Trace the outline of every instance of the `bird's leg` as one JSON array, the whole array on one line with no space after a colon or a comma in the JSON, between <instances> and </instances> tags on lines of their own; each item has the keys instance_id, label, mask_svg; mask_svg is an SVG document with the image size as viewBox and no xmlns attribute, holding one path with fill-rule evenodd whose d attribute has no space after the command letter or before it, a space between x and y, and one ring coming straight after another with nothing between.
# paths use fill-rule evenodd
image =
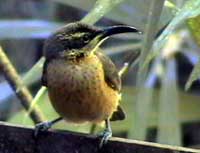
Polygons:
<instances>
[{"instance_id":1,"label":"bird's leg","mask_svg":"<svg viewBox=\"0 0 200 153\"><path fill-rule=\"evenodd\" d=\"M89 133L92 134L94 134L97 127L97 125L93 123L90 128L90 129Z\"/></svg>"},{"instance_id":2,"label":"bird's leg","mask_svg":"<svg viewBox=\"0 0 200 153\"><path fill-rule=\"evenodd\" d=\"M34 135L37 136L40 130L41 131L47 131L50 127L51 129L51 126L60 121L64 118L60 117L58 118L57 118L51 121L42 122L38 124L36 124L35 129Z\"/></svg>"},{"instance_id":3,"label":"bird's leg","mask_svg":"<svg viewBox=\"0 0 200 153\"><path fill-rule=\"evenodd\" d=\"M106 129L104 131L101 135L102 138L99 146L100 148L105 144L106 144L110 137L112 137L112 131L110 123L110 120L108 119L105 120L106 125Z\"/></svg>"}]
</instances>

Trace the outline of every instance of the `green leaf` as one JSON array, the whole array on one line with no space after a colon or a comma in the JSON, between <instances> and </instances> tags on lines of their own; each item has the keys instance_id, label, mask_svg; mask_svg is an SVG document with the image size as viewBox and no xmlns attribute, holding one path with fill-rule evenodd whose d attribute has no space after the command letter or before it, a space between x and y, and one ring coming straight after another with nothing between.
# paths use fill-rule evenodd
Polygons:
<instances>
[{"instance_id":1,"label":"green leaf","mask_svg":"<svg viewBox=\"0 0 200 153\"><path fill-rule=\"evenodd\" d=\"M194 17L200 14L200 0L189 0L191 1L186 1L183 7L178 11L176 15L163 32L157 39L154 43L152 50L148 55L143 65L143 68L147 67L152 59L161 54L161 51L169 37L169 35L173 33L174 31L178 26L189 18Z\"/></svg>"},{"instance_id":2,"label":"green leaf","mask_svg":"<svg viewBox=\"0 0 200 153\"><path fill-rule=\"evenodd\" d=\"M185 86L185 90L187 90L191 87L192 83L200 77L200 58L197 64L196 64L191 73L188 80L187 81L186 85Z\"/></svg>"},{"instance_id":3,"label":"green leaf","mask_svg":"<svg viewBox=\"0 0 200 153\"><path fill-rule=\"evenodd\" d=\"M104 16L105 17L124 24L133 25L137 27L141 30L143 30L146 22L147 20L148 9L150 5L151 1L143 0L123 0L123 3L122 0L108 0L101 0L102 4L98 5L96 5L97 7L93 9L93 12L97 12L92 14L93 18L96 15L97 18L102 17L101 13L103 12ZM86 0L82 1L78 0L50 0L52 1L82 9L88 11L92 9L96 1L97 0ZM163 27L172 17L174 8L169 7L165 7L164 9L159 27ZM105 6L105 8L101 8L101 6ZM108 13L106 12L111 11ZM100 11L97 10L100 9Z\"/></svg>"},{"instance_id":4,"label":"green leaf","mask_svg":"<svg viewBox=\"0 0 200 153\"><path fill-rule=\"evenodd\" d=\"M128 114L133 116L131 122L131 126L128 132L128 138L130 138L140 140L145 140L147 132L149 118L151 111L152 99L153 93L151 89L149 88L142 88L137 92L139 92L137 96L136 102L134 103L134 107L132 106L129 107L133 109L132 110L131 113Z\"/></svg>"},{"instance_id":5,"label":"green leaf","mask_svg":"<svg viewBox=\"0 0 200 153\"><path fill-rule=\"evenodd\" d=\"M22 77L23 85L24 86L28 86L32 84L40 79L42 74L43 62L44 64L45 59L43 56L26 74ZM23 87L18 87L17 91L18 90L19 90Z\"/></svg>"},{"instance_id":6,"label":"green leaf","mask_svg":"<svg viewBox=\"0 0 200 153\"><path fill-rule=\"evenodd\" d=\"M192 35L199 46L200 46L200 15L197 16L192 18L191 18L187 20L188 26L192 34Z\"/></svg>"},{"instance_id":7,"label":"green leaf","mask_svg":"<svg viewBox=\"0 0 200 153\"><path fill-rule=\"evenodd\" d=\"M158 27L159 20L162 12L165 0L153 0L151 4L150 5L148 19L148 23L147 21L144 34L144 38L143 41L141 54L139 66L139 71L137 77L137 85L141 85L144 82L147 75L147 67L146 69L142 69L142 64L143 66L144 61L149 53L150 51L155 37Z\"/></svg>"},{"instance_id":8,"label":"green leaf","mask_svg":"<svg viewBox=\"0 0 200 153\"><path fill-rule=\"evenodd\" d=\"M25 117L25 118L29 116L30 114L30 113L39 102L43 102L41 101L43 100L45 95L47 92L46 87L42 86L38 91L36 95L31 103L31 105L29 109L26 114L27 114Z\"/></svg>"},{"instance_id":9,"label":"green leaf","mask_svg":"<svg viewBox=\"0 0 200 153\"><path fill-rule=\"evenodd\" d=\"M176 145L180 146L181 144L181 136L180 125L179 106L179 98L177 85L176 81L177 81L175 59L171 59L167 61L165 75L162 76L162 86L160 96L158 123L158 135L157 139L158 143L168 144L172 145Z\"/></svg>"},{"instance_id":10,"label":"green leaf","mask_svg":"<svg viewBox=\"0 0 200 153\"><path fill-rule=\"evenodd\" d=\"M93 8L88 14L88 15L83 18L82 21L83 22L93 24L95 23L111 10L113 8L119 4L120 3L124 1L125 0L111 0L113 1L107 0L97 0Z\"/></svg>"},{"instance_id":11,"label":"green leaf","mask_svg":"<svg viewBox=\"0 0 200 153\"><path fill-rule=\"evenodd\" d=\"M145 140L147 131L149 116L152 100L152 90L145 88L145 81L147 74L147 68L145 69L141 69L141 68L146 57L148 53L151 48L157 30L158 24L164 4L164 0L153 0L150 5L149 12L148 21L146 25L144 38L141 56L140 58L139 71L137 77L137 85L143 90L139 90L139 91L136 96L137 96L137 99L134 112L135 112L135 118L133 122L134 123L134 127L130 129L129 136L131 138L135 138L141 140ZM151 75L150 73L149 76Z\"/></svg>"}]
</instances>

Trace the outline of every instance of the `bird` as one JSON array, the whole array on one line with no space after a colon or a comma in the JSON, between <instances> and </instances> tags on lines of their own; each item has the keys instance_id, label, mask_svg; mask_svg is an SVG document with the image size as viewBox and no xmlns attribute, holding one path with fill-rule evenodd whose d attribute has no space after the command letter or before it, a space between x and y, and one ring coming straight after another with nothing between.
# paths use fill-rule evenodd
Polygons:
<instances>
[{"instance_id":1,"label":"bird","mask_svg":"<svg viewBox=\"0 0 200 153\"><path fill-rule=\"evenodd\" d=\"M112 137L112 133L110 121L122 120L125 119L125 113L120 105L121 97L121 79L118 73L118 71L115 65L109 57L104 54L100 48L100 45L112 35L129 32L138 33L142 33L133 26L121 25L110 26L105 28L99 28L95 26L80 22L73 22L62 27L54 33L45 41L43 49L45 60L43 67L41 82L47 89L50 101L53 107L60 116L60 117L54 120L40 123L35 126L35 135L37 135L39 131L44 131L49 129L55 123L63 119L69 122L80 124L86 122L98 124L104 122L105 122L105 130L102 132L101 137L100 146L106 144L109 138Z\"/></svg>"}]
</instances>

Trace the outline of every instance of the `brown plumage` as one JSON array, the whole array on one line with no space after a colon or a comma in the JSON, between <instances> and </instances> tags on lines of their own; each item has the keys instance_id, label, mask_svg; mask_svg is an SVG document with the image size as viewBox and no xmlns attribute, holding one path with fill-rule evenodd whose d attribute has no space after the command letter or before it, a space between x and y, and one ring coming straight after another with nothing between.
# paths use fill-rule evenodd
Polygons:
<instances>
[{"instance_id":1,"label":"brown plumage","mask_svg":"<svg viewBox=\"0 0 200 153\"><path fill-rule=\"evenodd\" d=\"M106 127L100 146L105 143L112 134L109 120L110 121L121 120L125 118L125 115L122 109L119 105L121 98L121 81L116 68L112 61L100 51L99 47L102 42L106 40L109 36L125 32L138 32L134 27L126 26L115 26L102 29L78 22L67 25L56 32L46 40L44 47L44 55L46 58L43 69L42 84L47 87L50 100L55 109L61 117L71 122L78 123L88 122L97 123L104 121L106 121ZM61 119L53 120L55 121L42 123L36 126L36 135L39 129L46 130L54 123Z\"/></svg>"},{"instance_id":2,"label":"brown plumage","mask_svg":"<svg viewBox=\"0 0 200 153\"><path fill-rule=\"evenodd\" d=\"M89 121L94 123L103 121L111 116L117 109L118 104L120 100L120 95L121 83L116 69L114 65L109 58L107 58L99 52L79 60L70 61L63 59L55 59L48 63L46 74L47 84L50 99L56 111L62 116L69 121L77 123L85 122ZM101 62L106 58L107 62ZM107 70L110 69L111 71Z\"/></svg>"}]
</instances>

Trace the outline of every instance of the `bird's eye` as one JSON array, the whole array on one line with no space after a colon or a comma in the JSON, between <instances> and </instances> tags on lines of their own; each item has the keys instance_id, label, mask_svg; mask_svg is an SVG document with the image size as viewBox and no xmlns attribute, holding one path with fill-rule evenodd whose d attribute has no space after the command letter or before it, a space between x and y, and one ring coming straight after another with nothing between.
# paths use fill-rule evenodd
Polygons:
<instances>
[{"instance_id":1,"label":"bird's eye","mask_svg":"<svg viewBox=\"0 0 200 153\"><path fill-rule=\"evenodd\" d=\"M88 35L84 35L83 37L83 41L86 43L90 42L89 41L89 36Z\"/></svg>"}]
</instances>

